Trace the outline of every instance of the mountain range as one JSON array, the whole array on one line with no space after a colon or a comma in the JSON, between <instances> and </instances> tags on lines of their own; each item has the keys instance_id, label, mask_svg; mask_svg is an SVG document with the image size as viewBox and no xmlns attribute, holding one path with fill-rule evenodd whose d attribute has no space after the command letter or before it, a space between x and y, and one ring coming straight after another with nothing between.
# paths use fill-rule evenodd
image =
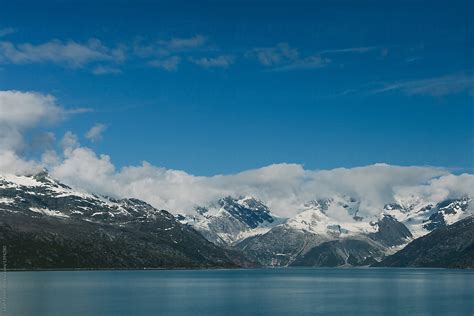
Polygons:
<instances>
[{"instance_id":1,"label":"mountain range","mask_svg":"<svg viewBox=\"0 0 474 316\"><path fill-rule=\"evenodd\" d=\"M132 198L120 199L82 192L57 181L44 171L31 176L0 175L0 241L8 247L8 269L124 268L235 267L266 266L428 266L473 267L473 236L471 198L466 196L438 201L432 201L413 196L389 202L378 212L366 212L358 199L345 195L336 195L323 199L314 199L296 207L295 215L289 218L275 215L265 203L251 196L223 197L207 205L197 206L187 214L176 214L158 209L143 201Z\"/></svg>"},{"instance_id":2,"label":"mountain range","mask_svg":"<svg viewBox=\"0 0 474 316\"><path fill-rule=\"evenodd\" d=\"M191 215L177 215L177 219L182 223L193 227L209 240L227 249L239 250L248 258L264 266L362 266L378 264L384 259L402 249L411 242L434 231L448 226L473 214L468 205L472 200L466 196L456 199L447 199L437 202L412 197L408 199L385 205L378 214L368 214L360 209L361 201L349 196L336 196L325 199L317 199L309 201L300 207L296 215L290 218L284 218L274 215L262 201L247 196L237 198L225 197L207 206L198 206Z\"/></svg>"}]
</instances>

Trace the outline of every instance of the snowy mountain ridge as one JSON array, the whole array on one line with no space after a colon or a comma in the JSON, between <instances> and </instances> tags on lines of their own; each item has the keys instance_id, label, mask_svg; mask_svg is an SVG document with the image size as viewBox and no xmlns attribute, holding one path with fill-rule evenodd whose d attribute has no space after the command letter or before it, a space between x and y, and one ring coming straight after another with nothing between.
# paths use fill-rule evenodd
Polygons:
<instances>
[{"instance_id":1,"label":"snowy mountain ridge","mask_svg":"<svg viewBox=\"0 0 474 316\"><path fill-rule=\"evenodd\" d=\"M259 200L249 196L234 198L227 196L205 207L196 207L194 215L177 215L178 220L182 223L189 224L204 235L210 241L220 245L230 245L238 241L254 235L263 234L278 224L282 223L287 219L276 216L270 212L270 209Z\"/></svg>"},{"instance_id":2,"label":"snowy mountain ridge","mask_svg":"<svg viewBox=\"0 0 474 316\"><path fill-rule=\"evenodd\" d=\"M170 217L169 213L158 210L145 202L133 198L127 199L116 199L109 197L95 195L75 190L51 178L47 172L44 171L32 176L0 175L0 209L12 212L31 212L50 216L79 218L91 221L101 220L106 222L123 221L137 217L146 218L152 218L158 215ZM52 208L47 207L48 201L52 203ZM40 197L43 201L40 204Z\"/></svg>"},{"instance_id":3,"label":"snowy mountain ridge","mask_svg":"<svg viewBox=\"0 0 474 316\"><path fill-rule=\"evenodd\" d=\"M0 175L0 214L6 221L15 216L31 220L52 218L62 221L82 221L136 229L159 236L168 243L178 246L183 242L183 235L201 234L201 239L228 250L241 252L250 260L266 266L313 265L366 265L380 262L385 257L401 249L409 242L432 231L452 224L472 215L472 198L465 196L453 199L431 200L416 196L397 197L390 203L385 204L378 213L370 212L363 208L362 200L346 195L336 195L323 199L314 199L295 207L295 215L288 219L275 215L264 202L251 196L223 197L205 206L197 206L189 215L174 215L158 209L143 201L132 198L118 199L78 191L51 178L46 171L30 176ZM200 240L199 247L204 246Z\"/></svg>"}]
</instances>

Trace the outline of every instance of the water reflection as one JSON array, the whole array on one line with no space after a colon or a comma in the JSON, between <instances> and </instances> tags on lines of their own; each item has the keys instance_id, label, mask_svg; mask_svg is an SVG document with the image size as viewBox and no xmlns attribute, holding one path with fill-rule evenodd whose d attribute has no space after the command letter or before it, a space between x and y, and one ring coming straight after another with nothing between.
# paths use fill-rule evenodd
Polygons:
<instances>
[{"instance_id":1,"label":"water reflection","mask_svg":"<svg viewBox=\"0 0 474 316\"><path fill-rule=\"evenodd\" d=\"M231 270L127 271L39 272L16 272L8 274L8 315L15 315L240 315L308 315L323 314L327 315L354 314L405 315L409 314L446 315L474 315L474 271L464 270L408 269L257 269L253 270Z\"/></svg>"}]
</instances>

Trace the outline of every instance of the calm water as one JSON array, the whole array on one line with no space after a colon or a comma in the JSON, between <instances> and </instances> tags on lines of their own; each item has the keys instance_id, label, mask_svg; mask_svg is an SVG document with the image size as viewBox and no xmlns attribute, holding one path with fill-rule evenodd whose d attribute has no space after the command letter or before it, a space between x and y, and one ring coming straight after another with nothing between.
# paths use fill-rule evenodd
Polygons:
<instances>
[{"instance_id":1,"label":"calm water","mask_svg":"<svg viewBox=\"0 0 474 316\"><path fill-rule=\"evenodd\" d=\"M67 272L19 272L7 273L7 315L200 315L347 315L351 314L366 315L474 315L474 271L431 269L256 269L252 270L111 271Z\"/></svg>"}]
</instances>

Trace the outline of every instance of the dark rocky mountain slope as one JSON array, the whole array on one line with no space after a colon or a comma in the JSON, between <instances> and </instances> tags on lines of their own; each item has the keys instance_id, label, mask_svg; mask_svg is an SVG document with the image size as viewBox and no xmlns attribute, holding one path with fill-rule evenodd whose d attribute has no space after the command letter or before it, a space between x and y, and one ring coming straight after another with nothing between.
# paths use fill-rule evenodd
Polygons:
<instances>
[{"instance_id":1,"label":"dark rocky mountain slope","mask_svg":"<svg viewBox=\"0 0 474 316\"><path fill-rule=\"evenodd\" d=\"M474 268L474 216L470 216L451 225L447 226L441 227L426 235L413 241L400 251L386 258L374 266L399 267L435 267L458 268Z\"/></svg>"},{"instance_id":2,"label":"dark rocky mountain slope","mask_svg":"<svg viewBox=\"0 0 474 316\"><path fill-rule=\"evenodd\" d=\"M120 200L78 192L50 178L45 172L30 177L0 176L0 244L8 246L8 269L109 268L163 268L186 267L233 267L251 264L239 252L222 249L208 241L190 226L181 224L168 212L156 209L144 202L136 199L124 199Z\"/></svg>"}]
</instances>

